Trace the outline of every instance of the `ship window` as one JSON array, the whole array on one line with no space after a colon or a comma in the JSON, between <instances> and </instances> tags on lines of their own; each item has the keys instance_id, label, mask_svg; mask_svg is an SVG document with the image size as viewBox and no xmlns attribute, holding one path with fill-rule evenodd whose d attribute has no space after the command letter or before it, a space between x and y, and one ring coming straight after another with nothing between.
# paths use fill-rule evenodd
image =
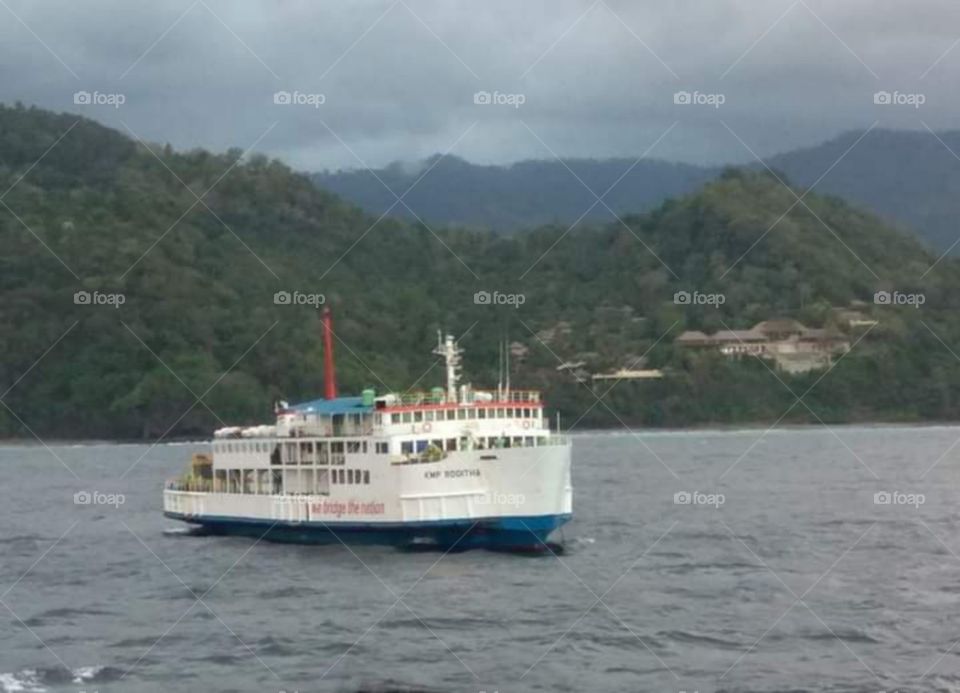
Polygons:
<instances>
[{"instance_id":1,"label":"ship window","mask_svg":"<svg viewBox=\"0 0 960 693\"><path fill-rule=\"evenodd\" d=\"M428 411L424 412L424 419L426 422L430 422L434 421L435 412L431 410L432 411Z\"/></svg>"},{"instance_id":2,"label":"ship window","mask_svg":"<svg viewBox=\"0 0 960 693\"><path fill-rule=\"evenodd\" d=\"M477 414L476 409L469 409L467 413L468 419L474 420L477 418Z\"/></svg>"},{"instance_id":3,"label":"ship window","mask_svg":"<svg viewBox=\"0 0 960 693\"><path fill-rule=\"evenodd\" d=\"M497 418L504 418L505 416L505 409L503 408L497 408L496 412Z\"/></svg>"},{"instance_id":4,"label":"ship window","mask_svg":"<svg viewBox=\"0 0 960 693\"><path fill-rule=\"evenodd\" d=\"M345 477L344 468L343 470L342 468L337 470L338 474L338 479L341 484L345 483L344 479Z\"/></svg>"},{"instance_id":5,"label":"ship window","mask_svg":"<svg viewBox=\"0 0 960 693\"><path fill-rule=\"evenodd\" d=\"M352 469L348 469L347 472L347 483L352 484L354 483L354 470Z\"/></svg>"},{"instance_id":6,"label":"ship window","mask_svg":"<svg viewBox=\"0 0 960 693\"><path fill-rule=\"evenodd\" d=\"M331 453L344 453L344 443L341 441L331 442Z\"/></svg>"},{"instance_id":7,"label":"ship window","mask_svg":"<svg viewBox=\"0 0 960 693\"><path fill-rule=\"evenodd\" d=\"M401 453L405 454L409 454L413 452L413 441L401 441Z\"/></svg>"},{"instance_id":8,"label":"ship window","mask_svg":"<svg viewBox=\"0 0 960 693\"><path fill-rule=\"evenodd\" d=\"M423 412L421 411L415 411L414 414L414 421L417 422L422 422L423 420Z\"/></svg>"},{"instance_id":9,"label":"ship window","mask_svg":"<svg viewBox=\"0 0 960 693\"><path fill-rule=\"evenodd\" d=\"M446 451L456 451L457 447L455 438L446 439Z\"/></svg>"},{"instance_id":10,"label":"ship window","mask_svg":"<svg viewBox=\"0 0 960 693\"><path fill-rule=\"evenodd\" d=\"M485 408L480 408L477 412L478 418L481 419L486 419L487 417L487 409Z\"/></svg>"},{"instance_id":11,"label":"ship window","mask_svg":"<svg viewBox=\"0 0 960 693\"><path fill-rule=\"evenodd\" d=\"M531 437L525 437L523 443L524 447L533 447L534 445L534 439Z\"/></svg>"},{"instance_id":12,"label":"ship window","mask_svg":"<svg viewBox=\"0 0 960 693\"><path fill-rule=\"evenodd\" d=\"M455 420L456 414L455 410L451 409L449 409L446 413L446 420L450 421Z\"/></svg>"},{"instance_id":13,"label":"ship window","mask_svg":"<svg viewBox=\"0 0 960 693\"><path fill-rule=\"evenodd\" d=\"M363 473L363 484L368 485L370 482L370 474L369 470L364 470Z\"/></svg>"},{"instance_id":14,"label":"ship window","mask_svg":"<svg viewBox=\"0 0 960 693\"><path fill-rule=\"evenodd\" d=\"M395 413L391 414L391 423L395 424L400 423L400 418L401 418L399 413Z\"/></svg>"},{"instance_id":15,"label":"ship window","mask_svg":"<svg viewBox=\"0 0 960 693\"><path fill-rule=\"evenodd\" d=\"M347 441L347 453L360 453L360 441Z\"/></svg>"},{"instance_id":16,"label":"ship window","mask_svg":"<svg viewBox=\"0 0 960 693\"><path fill-rule=\"evenodd\" d=\"M402 415L402 419L403 423L411 423L412 421L412 416L411 412L403 412Z\"/></svg>"},{"instance_id":17,"label":"ship window","mask_svg":"<svg viewBox=\"0 0 960 693\"><path fill-rule=\"evenodd\" d=\"M417 440L415 443L416 448L416 452L422 452L426 450L428 446L428 441L424 440Z\"/></svg>"},{"instance_id":18,"label":"ship window","mask_svg":"<svg viewBox=\"0 0 960 693\"><path fill-rule=\"evenodd\" d=\"M466 414L467 414L466 410L461 408L457 410L457 419L460 420L465 420L466 418Z\"/></svg>"},{"instance_id":19,"label":"ship window","mask_svg":"<svg viewBox=\"0 0 960 693\"><path fill-rule=\"evenodd\" d=\"M384 442L376 442L376 452L379 454L386 454L388 451L388 444Z\"/></svg>"},{"instance_id":20,"label":"ship window","mask_svg":"<svg viewBox=\"0 0 960 693\"><path fill-rule=\"evenodd\" d=\"M338 483L337 482L337 477L336 470L333 470L331 474L331 482L334 484Z\"/></svg>"},{"instance_id":21,"label":"ship window","mask_svg":"<svg viewBox=\"0 0 960 693\"><path fill-rule=\"evenodd\" d=\"M524 418L530 418L531 416L531 409L527 408L523 408L523 414Z\"/></svg>"},{"instance_id":22,"label":"ship window","mask_svg":"<svg viewBox=\"0 0 960 693\"><path fill-rule=\"evenodd\" d=\"M363 441L362 444L362 451L364 454L367 453L368 449L367 445L368 447L367 441Z\"/></svg>"}]
</instances>

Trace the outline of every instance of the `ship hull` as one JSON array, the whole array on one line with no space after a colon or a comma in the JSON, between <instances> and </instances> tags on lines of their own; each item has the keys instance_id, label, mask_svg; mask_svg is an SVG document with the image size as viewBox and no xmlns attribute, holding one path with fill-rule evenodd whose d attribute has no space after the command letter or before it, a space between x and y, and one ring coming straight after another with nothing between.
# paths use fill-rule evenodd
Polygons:
<instances>
[{"instance_id":1,"label":"ship hull","mask_svg":"<svg viewBox=\"0 0 960 693\"><path fill-rule=\"evenodd\" d=\"M383 544L419 548L458 549L483 548L532 551L545 550L549 535L572 516L571 448L568 442L561 444L488 450L452 451L442 460L409 464L391 463L370 444L366 454L348 454L342 465L279 465L286 477L281 489L245 482L279 476L268 458L261 469L250 459L251 469L231 470L228 481L234 492L211 492L170 488L164 489L164 511L167 517L182 520L209 534L238 534L267 540L306 543ZM327 493L310 493L317 488L317 480L337 473L337 484L331 483Z\"/></svg>"},{"instance_id":2,"label":"ship hull","mask_svg":"<svg viewBox=\"0 0 960 693\"><path fill-rule=\"evenodd\" d=\"M306 544L384 545L410 549L451 551L456 550L481 549L526 552L540 552L553 550L554 545L549 542L550 535L572 518L570 514L484 518L472 520L453 520L401 523L355 523L291 522L261 519L207 516L200 518L173 512L164 512L167 517L192 524L199 533L223 536L244 536L275 542Z\"/></svg>"}]
</instances>

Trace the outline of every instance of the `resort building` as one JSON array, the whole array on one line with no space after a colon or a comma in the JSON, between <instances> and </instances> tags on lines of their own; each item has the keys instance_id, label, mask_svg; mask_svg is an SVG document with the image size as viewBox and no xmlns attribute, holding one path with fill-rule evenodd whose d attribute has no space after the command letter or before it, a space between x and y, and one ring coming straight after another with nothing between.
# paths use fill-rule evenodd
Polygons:
<instances>
[{"instance_id":1,"label":"resort building","mask_svg":"<svg viewBox=\"0 0 960 693\"><path fill-rule=\"evenodd\" d=\"M675 340L676 345L687 348L712 349L730 358L751 356L772 360L779 369L793 374L830 367L833 357L849 350L850 346L849 340L842 333L830 329L808 328L798 321L789 319L776 319L761 322L746 330L722 330L710 335L697 331L686 331Z\"/></svg>"}]
</instances>

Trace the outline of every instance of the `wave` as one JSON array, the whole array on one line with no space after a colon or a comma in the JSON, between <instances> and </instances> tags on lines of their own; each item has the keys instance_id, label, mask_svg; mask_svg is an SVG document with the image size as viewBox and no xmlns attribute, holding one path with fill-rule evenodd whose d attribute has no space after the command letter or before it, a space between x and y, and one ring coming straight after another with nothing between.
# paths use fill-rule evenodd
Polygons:
<instances>
[{"instance_id":1,"label":"wave","mask_svg":"<svg viewBox=\"0 0 960 693\"><path fill-rule=\"evenodd\" d=\"M100 665L83 666L70 670L63 668L27 668L14 673L0 673L0 693L44 693L49 690L48 686L62 686L68 684L87 684L106 683L118 680L122 675L118 669L112 667Z\"/></svg>"},{"instance_id":2,"label":"wave","mask_svg":"<svg viewBox=\"0 0 960 693\"><path fill-rule=\"evenodd\" d=\"M735 641L681 630L673 630L657 632L657 636L666 640L677 643L710 646L708 647L723 649L742 649L743 645Z\"/></svg>"}]
</instances>

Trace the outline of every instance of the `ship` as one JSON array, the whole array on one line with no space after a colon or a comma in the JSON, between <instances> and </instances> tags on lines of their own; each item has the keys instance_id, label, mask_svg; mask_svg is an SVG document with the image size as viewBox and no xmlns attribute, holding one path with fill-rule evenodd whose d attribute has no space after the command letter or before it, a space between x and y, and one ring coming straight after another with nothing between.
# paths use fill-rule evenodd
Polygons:
<instances>
[{"instance_id":1,"label":"ship","mask_svg":"<svg viewBox=\"0 0 960 693\"><path fill-rule=\"evenodd\" d=\"M483 390L461 382L463 350L453 336L439 333L435 353L445 365L446 384L425 391L378 393L370 387L357 396L339 396L334 368L332 315L327 307L322 314L324 365L324 398L292 404L280 401L275 407L275 422L267 425L222 427L214 433L209 452L194 454L187 473L164 484L163 503L164 516L189 523L193 533L249 536L271 541L305 543L381 544L410 549L540 551L563 546L551 536L572 517L571 438L551 428L545 402L537 390L514 390L502 377L496 388Z\"/></svg>"}]
</instances>

